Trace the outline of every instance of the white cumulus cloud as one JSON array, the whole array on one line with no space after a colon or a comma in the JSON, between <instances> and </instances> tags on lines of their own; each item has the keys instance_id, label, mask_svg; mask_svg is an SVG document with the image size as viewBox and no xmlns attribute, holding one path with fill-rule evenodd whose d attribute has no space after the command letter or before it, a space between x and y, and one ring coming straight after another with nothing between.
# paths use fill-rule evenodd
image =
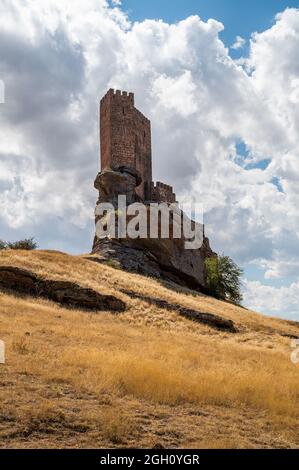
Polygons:
<instances>
[{"instance_id":1,"label":"white cumulus cloud","mask_svg":"<svg viewBox=\"0 0 299 470\"><path fill-rule=\"evenodd\" d=\"M299 285L299 281L293 283L287 287L276 287L269 285L265 285L258 281L249 281L245 280L245 301L247 306L252 309L259 312L267 312L271 315L276 316L276 315L293 320L298 320L299 309L298 307Z\"/></svg>"},{"instance_id":2,"label":"white cumulus cloud","mask_svg":"<svg viewBox=\"0 0 299 470\"><path fill-rule=\"evenodd\" d=\"M232 49L236 50L241 49L245 46L246 42L246 40L240 36L236 36L235 42L232 44L231 49Z\"/></svg>"}]
</instances>

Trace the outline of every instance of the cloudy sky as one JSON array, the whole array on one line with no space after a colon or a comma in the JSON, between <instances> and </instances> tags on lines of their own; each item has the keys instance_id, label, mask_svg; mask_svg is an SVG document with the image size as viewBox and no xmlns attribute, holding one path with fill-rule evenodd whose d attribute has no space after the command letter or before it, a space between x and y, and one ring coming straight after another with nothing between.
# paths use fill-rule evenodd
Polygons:
<instances>
[{"instance_id":1,"label":"cloudy sky","mask_svg":"<svg viewBox=\"0 0 299 470\"><path fill-rule=\"evenodd\" d=\"M98 114L99 98L111 87L135 92L136 106L152 120L154 177L174 185L179 199L191 195L204 205L206 230L214 249L229 255L245 268L244 291L245 305L268 314L299 320L299 12L294 1L198 1L192 0L159 2L82 0L0 0L0 79L5 83L5 103L0 105L0 238L12 240L35 235L41 248L58 249L73 253L89 252L94 232L93 212L97 195L92 182L99 169Z\"/></svg>"}]
</instances>

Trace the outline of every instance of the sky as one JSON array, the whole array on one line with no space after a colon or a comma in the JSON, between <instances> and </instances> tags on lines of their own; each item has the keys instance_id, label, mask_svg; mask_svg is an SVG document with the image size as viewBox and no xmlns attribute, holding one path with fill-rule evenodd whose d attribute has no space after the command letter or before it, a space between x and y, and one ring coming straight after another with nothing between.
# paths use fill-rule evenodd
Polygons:
<instances>
[{"instance_id":1,"label":"sky","mask_svg":"<svg viewBox=\"0 0 299 470\"><path fill-rule=\"evenodd\" d=\"M0 239L12 240L35 236L41 248L77 253L90 252L94 231L94 208L97 196L92 184L99 169L98 106L100 99L110 87L134 92L136 105L152 122L154 178L173 184L179 200L183 201L191 197L204 206L206 232L215 251L229 255L246 270L243 281L244 305L270 315L299 320L299 163L299 17L298 2L277 0L273 1L194 0L174 1L100 0L0 0L0 79L5 85L5 103L0 104Z\"/></svg>"},{"instance_id":2,"label":"sky","mask_svg":"<svg viewBox=\"0 0 299 470\"><path fill-rule=\"evenodd\" d=\"M234 44L236 37L239 36L249 39L253 32L261 32L274 24L274 19L276 14L288 7L298 8L299 4L298 0L263 0L186 0L177 0L173 1L167 0L152 0L147 2L138 0L122 0L122 9L128 13L130 18L135 21L142 21L146 18L157 19L162 19L167 22L172 23L192 15L197 14L206 22L209 18L214 18L221 22L226 27L220 36L227 46Z\"/></svg>"}]
</instances>

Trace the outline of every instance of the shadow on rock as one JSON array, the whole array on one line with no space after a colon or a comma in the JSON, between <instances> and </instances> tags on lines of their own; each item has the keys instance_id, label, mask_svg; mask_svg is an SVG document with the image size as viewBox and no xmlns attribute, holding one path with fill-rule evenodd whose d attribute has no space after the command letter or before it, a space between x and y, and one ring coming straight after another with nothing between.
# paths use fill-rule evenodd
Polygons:
<instances>
[{"instance_id":1,"label":"shadow on rock","mask_svg":"<svg viewBox=\"0 0 299 470\"><path fill-rule=\"evenodd\" d=\"M129 297L139 299L147 302L160 308L168 310L175 311L181 316L193 321L208 325L209 326L218 330L225 331L233 333L237 333L238 331L233 322L233 321L210 313L206 313L184 307L178 304L172 303L167 302L167 301L139 294L121 288L121 292L129 296Z\"/></svg>"},{"instance_id":2,"label":"shadow on rock","mask_svg":"<svg viewBox=\"0 0 299 470\"><path fill-rule=\"evenodd\" d=\"M0 266L0 288L8 290L22 294L45 298L56 302L64 306L90 311L107 311L121 312L126 310L126 304L114 296L101 294L90 288L85 288L73 282L67 281L45 279L30 271L21 268L9 266Z\"/></svg>"}]
</instances>

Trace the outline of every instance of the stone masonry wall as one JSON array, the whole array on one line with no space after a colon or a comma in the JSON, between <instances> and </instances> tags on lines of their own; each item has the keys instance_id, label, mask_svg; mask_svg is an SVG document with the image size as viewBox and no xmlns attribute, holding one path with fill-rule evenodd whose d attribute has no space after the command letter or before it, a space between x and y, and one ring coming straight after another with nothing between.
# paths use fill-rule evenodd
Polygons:
<instances>
[{"instance_id":1,"label":"stone masonry wall","mask_svg":"<svg viewBox=\"0 0 299 470\"><path fill-rule=\"evenodd\" d=\"M134 107L134 94L110 89L102 99L100 105L100 127L101 149L101 162L102 170L109 168L114 169L121 166L131 167L138 170L142 179L141 185L137 188L137 192L142 199L148 199L150 195L150 189L152 178L151 137L151 130L150 121L139 111Z\"/></svg>"}]
</instances>

